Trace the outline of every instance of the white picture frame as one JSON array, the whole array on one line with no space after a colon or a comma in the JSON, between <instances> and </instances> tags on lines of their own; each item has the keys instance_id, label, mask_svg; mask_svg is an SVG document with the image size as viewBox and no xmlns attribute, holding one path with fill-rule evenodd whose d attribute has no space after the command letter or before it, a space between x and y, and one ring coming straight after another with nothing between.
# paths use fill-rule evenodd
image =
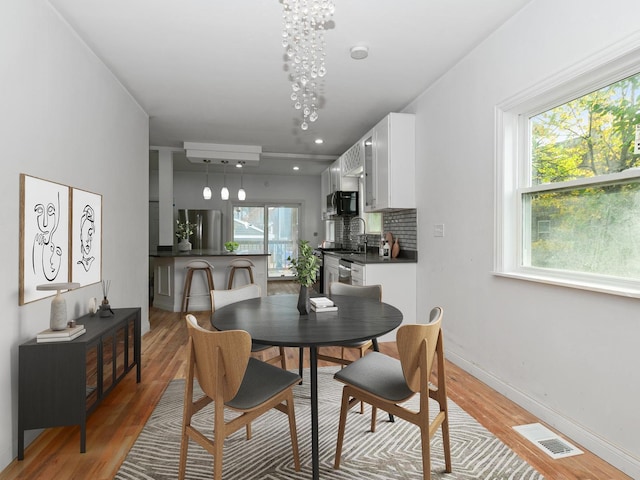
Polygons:
<instances>
[{"instance_id":1,"label":"white picture frame","mask_svg":"<svg viewBox=\"0 0 640 480\"><path fill-rule=\"evenodd\" d=\"M100 282L102 278L102 195L75 188L71 188L71 195L71 281L84 286Z\"/></svg>"},{"instance_id":2,"label":"white picture frame","mask_svg":"<svg viewBox=\"0 0 640 480\"><path fill-rule=\"evenodd\" d=\"M68 186L24 174L20 174L20 239L19 304L21 305L53 295L53 291L39 291L35 289L39 284L68 282L70 277L69 264L69 224L70 190Z\"/></svg>"}]
</instances>

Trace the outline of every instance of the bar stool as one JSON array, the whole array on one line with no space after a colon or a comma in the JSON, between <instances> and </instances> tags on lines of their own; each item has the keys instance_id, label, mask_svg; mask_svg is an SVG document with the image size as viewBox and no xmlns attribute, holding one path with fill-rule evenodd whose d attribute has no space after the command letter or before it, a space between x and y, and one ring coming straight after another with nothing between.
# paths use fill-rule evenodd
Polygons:
<instances>
[{"instance_id":1,"label":"bar stool","mask_svg":"<svg viewBox=\"0 0 640 480\"><path fill-rule=\"evenodd\" d=\"M231 268L229 274L228 289L232 289L233 285L234 277L236 270L243 269L248 271L251 284L255 283L254 281L253 272L252 268L255 266L252 261L246 258L237 258L230 262L230 266Z\"/></svg>"},{"instance_id":2,"label":"bar stool","mask_svg":"<svg viewBox=\"0 0 640 480\"><path fill-rule=\"evenodd\" d=\"M203 296L205 295L210 296L210 291L215 289L212 273L214 266L208 262L203 260L195 260L188 263L186 266L187 271L185 277L185 282L183 292L181 313L184 313L188 311L189 298L192 296L190 291L194 272L201 271L205 273L209 289L206 294L198 294Z\"/></svg>"}]
</instances>

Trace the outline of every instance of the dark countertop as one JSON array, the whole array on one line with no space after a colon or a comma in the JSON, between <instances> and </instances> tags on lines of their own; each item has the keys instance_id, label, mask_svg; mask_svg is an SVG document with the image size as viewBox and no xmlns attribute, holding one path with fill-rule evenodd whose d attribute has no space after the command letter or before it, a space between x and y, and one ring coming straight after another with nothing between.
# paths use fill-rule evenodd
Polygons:
<instances>
[{"instance_id":1,"label":"dark countertop","mask_svg":"<svg viewBox=\"0 0 640 480\"><path fill-rule=\"evenodd\" d=\"M409 252L414 255L411 255L402 256L402 251L400 256L396 258L386 258L382 257L377 253L368 252L367 254L361 253L353 253L325 252L325 255L329 255L343 259L352 261L355 263L364 265L371 264L388 264L411 263L417 263L417 252Z\"/></svg>"},{"instance_id":2,"label":"dark countertop","mask_svg":"<svg viewBox=\"0 0 640 480\"><path fill-rule=\"evenodd\" d=\"M225 250L210 250L206 249L200 250L193 249L189 251L178 251L177 249L172 251L149 251L149 257L162 257L166 258L177 257L202 257L223 256L227 257L234 256L250 257L265 256L270 256L270 253L262 253L238 251L228 252Z\"/></svg>"}]
</instances>

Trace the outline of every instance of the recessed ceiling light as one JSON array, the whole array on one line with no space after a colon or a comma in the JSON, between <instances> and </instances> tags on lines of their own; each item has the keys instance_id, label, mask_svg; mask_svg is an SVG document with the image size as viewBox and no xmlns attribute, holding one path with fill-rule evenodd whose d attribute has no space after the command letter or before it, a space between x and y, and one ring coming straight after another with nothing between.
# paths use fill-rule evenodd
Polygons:
<instances>
[{"instance_id":1,"label":"recessed ceiling light","mask_svg":"<svg viewBox=\"0 0 640 480\"><path fill-rule=\"evenodd\" d=\"M359 60L364 59L368 57L368 47L364 46L353 46L350 50L350 54L352 59Z\"/></svg>"},{"instance_id":2,"label":"recessed ceiling light","mask_svg":"<svg viewBox=\"0 0 640 480\"><path fill-rule=\"evenodd\" d=\"M301 168L298 166L293 166L293 170L295 171L297 171Z\"/></svg>"},{"instance_id":3,"label":"recessed ceiling light","mask_svg":"<svg viewBox=\"0 0 640 480\"><path fill-rule=\"evenodd\" d=\"M315 143L317 144L321 144L323 143L323 139L319 138L317 138L316 140L315 138Z\"/></svg>"}]
</instances>

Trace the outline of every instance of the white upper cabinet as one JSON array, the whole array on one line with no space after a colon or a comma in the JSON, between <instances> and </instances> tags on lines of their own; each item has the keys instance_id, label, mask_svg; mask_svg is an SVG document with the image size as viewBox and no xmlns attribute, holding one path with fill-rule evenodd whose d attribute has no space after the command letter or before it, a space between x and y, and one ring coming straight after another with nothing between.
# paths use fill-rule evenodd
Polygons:
<instances>
[{"instance_id":1,"label":"white upper cabinet","mask_svg":"<svg viewBox=\"0 0 640 480\"><path fill-rule=\"evenodd\" d=\"M371 130L361 141L363 150L365 181L365 211L371 212L389 209L401 209L416 208L415 189L415 118L414 114L390 113Z\"/></svg>"},{"instance_id":2,"label":"white upper cabinet","mask_svg":"<svg viewBox=\"0 0 640 480\"><path fill-rule=\"evenodd\" d=\"M342 157L342 161L343 175L347 177L358 177L362 174L364 167L364 154L362 142L358 142L347 150Z\"/></svg>"},{"instance_id":3,"label":"white upper cabinet","mask_svg":"<svg viewBox=\"0 0 640 480\"><path fill-rule=\"evenodd\" d=\"M330 192L341 191L358 191L358 181L356 177L351 177L345 176L343 164L344 164L345 153L336 159L330 168L331 172L331 188Z\"/></svg>"}]
</instances>

